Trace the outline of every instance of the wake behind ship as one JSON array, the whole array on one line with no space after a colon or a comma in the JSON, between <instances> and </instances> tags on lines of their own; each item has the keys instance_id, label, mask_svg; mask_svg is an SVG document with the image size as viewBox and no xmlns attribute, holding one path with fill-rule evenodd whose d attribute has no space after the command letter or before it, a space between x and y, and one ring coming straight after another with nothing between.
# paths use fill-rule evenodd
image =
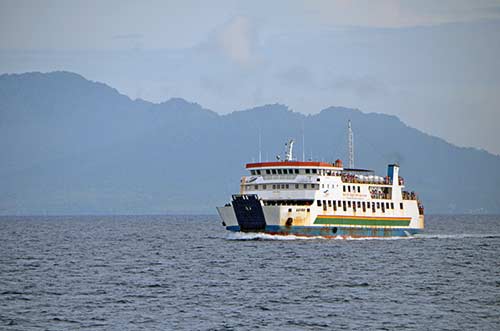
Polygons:
<instances>
[{"instance_id":1,"label":"wake behind ship","mask_svg":"<svg viewBox=\"0 0 500 331\"><path fill-rule=\"evenodd\" d=\"M226 230L246 232L262 232L270 234L307 236L342 237L378 237L409 236L420 232L424 227L424 209L414 192L406 192L403 178L399 176L399 167L396 163L388 165L387 177L375 176L372 170L344 168L341 160L337 160L333 163L296 161L292 157L293 139L287 145L287 151L284 161L251 163L245 164L250 176L242 176L240 184L240 193L233 195L231 203L217 209Z\"/></svg>"}]
</instances>

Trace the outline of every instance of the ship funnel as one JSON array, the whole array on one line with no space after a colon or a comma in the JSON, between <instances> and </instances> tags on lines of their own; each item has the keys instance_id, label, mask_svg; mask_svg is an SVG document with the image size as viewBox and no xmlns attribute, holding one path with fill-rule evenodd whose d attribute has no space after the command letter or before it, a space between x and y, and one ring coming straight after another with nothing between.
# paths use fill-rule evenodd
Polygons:
<instances>
[{"instance_id":1,"label":"ship funnel","mask_svg":"<svg viewBox=\"0 0 500 331\"><path fill-rule=\"evenodd\" d=\"M392 199L398 201L402 200L402 193L399 181L399 168L398 164L389 164L388 166L388 170L387 175L389 178L390 182L392 182Z\"/></svg>"},{"instance_id":2,"label":"ship funnel","mask_svg":"<svg viewBox=\"0 0 500 331\"><path fill-rule=\"evenodd\" d=\"M399 184L399 168L398 164L389 164L388 167L388 171L387 175L391 180L392 184L393 183Z\"/></svg>"}]
</instances>

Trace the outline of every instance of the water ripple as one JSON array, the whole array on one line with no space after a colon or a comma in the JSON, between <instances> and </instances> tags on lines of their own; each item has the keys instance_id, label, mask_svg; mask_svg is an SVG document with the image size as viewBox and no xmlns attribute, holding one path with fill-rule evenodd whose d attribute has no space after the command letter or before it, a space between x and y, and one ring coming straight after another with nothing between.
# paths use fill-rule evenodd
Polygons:
<instances>
[{"instance_id":1,"label":"water ripple","mask_svg":"<svg viewBox=\"0 0 500 331\"><path fill-rule=\"evenodd\" d=\"M278 236L251 233L235 234L225 232L216 217L190 216L114 217L0 217L0 330L69 330L78 329L101 330L117 329L126 330L318 330L345 329L396 330L496 330L500 329L499 297L500 293L500 218L493 216L428 216L426 233L403 239L389 238L373 239Z\"/></svg>"}]
</instances>

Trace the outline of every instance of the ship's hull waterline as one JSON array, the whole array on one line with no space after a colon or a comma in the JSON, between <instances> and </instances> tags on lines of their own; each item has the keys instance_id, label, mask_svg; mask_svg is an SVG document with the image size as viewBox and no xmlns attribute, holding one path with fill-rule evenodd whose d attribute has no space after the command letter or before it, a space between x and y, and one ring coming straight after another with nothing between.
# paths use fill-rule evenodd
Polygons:
<instances>
[{"instance_id":1,"label":"ship's hull waterline","mask_svg":"<svg viewBox=\"0 0 500 331\"><path fill-rule=\"evenodd\" d=\"M233 232L258 233L264 233L272 235L290 235L308 237L339 238L377 238L400 237L409 237L422 232L422 229L412 228L366 228L348 227L344 226L340 227L329 227L307 226L266 226L263 230L255 231L241 231L240 226L227 226L226 229Z\"/></svg>"}]
</instances>

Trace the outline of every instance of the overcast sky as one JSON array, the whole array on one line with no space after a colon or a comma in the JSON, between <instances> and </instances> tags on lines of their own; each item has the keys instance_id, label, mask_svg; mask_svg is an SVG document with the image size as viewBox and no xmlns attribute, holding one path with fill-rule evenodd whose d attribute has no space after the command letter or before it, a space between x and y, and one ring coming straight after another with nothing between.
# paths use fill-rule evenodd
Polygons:
<instances>
[{"instance_id":1,"label":"overcast sky","mask_svg":"<svg viewBox=\"0 0 500 331\"><path fill-rule=\"evenodd\" d=\"M223 114L268 103L282 103L301 113L315 113L331 105L357 108L365 112L378 112L396 115L409 125L458 145L482 148L500 155L500 1L343 1L113 1L0 1L0 73L64 70L73 71L89 79L104 82L133 98L161 102L173 97L181 97Z\"/></svg>"}]
</instances>

